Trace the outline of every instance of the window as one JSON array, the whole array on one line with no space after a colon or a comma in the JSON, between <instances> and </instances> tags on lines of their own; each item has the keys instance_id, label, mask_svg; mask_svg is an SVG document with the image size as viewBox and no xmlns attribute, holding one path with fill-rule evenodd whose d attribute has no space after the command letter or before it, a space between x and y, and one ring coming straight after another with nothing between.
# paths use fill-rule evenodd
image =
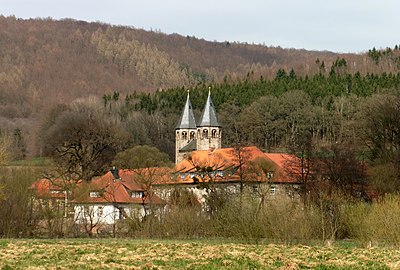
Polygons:
<instances>
[{"instance_id":1,"label":"window","mask_svg":"<svg viewBox=\"0 0 400 270\"><path fill-rule=\"evenodd\" d=\"M103 206L98 206L97 211L97 216L101 217L103 214Z\"/></svg>"},{"instance_id":2,"label":"window","mask_svg":"<svg viewBox=\"0 0 400 270\"><path fill-rule=\"evenodd\" d=\"M133 198L143 198L144 196L144 192L140 191L132 191L131 196Z\"/></svg>"},{"instance_id":3,"label":"window","mask_svg":"<svg viewBox=\"0 0 400 270\"><path fill-rule=\"evenodd\" d=\"M191 140L195 138L195 132L193 131L191 132L190 133L190 138Z\"/></svg>"},{"instance_id":4,"label":"window","mask_svg":"<svg viewBox=\"0 0 400 270\"><path fill-rule=\"evenodd\" d=\"M203 139L209 138L208 137L208 130L206 129L203 130L203 136L202 134Z\"/></svg>"},{"instance_id":5,"label":"window","mask_svg":"<svg viewBox=\"0 0 400 270\"><path fill-rule=\"evenodd\" d=\"M194 178L196 175L196 173L195 172L191 172L189 173L190 177L190 178Z\"/></svg>"},{"instance_id":6,"label":"window","mask_svg":"<svg viewBox=\"0 0 400 270\"><path fill-rule=\"evenodd\" d=\"M276 187L272 186L270 188L270 193L271 195L275 195L276 191Z\"/></svg>"},{"instance_id":7,"label":"window","mask_svg":"<svg viewBox=\"0 0 400 270\"><path fill-rule=\"evenodd\" d=\"M187 132L182 132L182 139L187 140Z\"/></svg>"},{"instance_id":8,"label":"window","mask_svg":"<svg viewBox=\"0 0 400 270\"><path fill-rule=\"evenodd\" d=\"M256 183L255 185L251 185L252 191L252 192L257 193L259 192L259 187Z\"/></svg>"},{"instance_id":9,"label":"window","mask_svg":"<svg viewBox=\"0 0 400 270\"><path fill-rule=\"evenodd\" d=\"M274 174L273 172L267 172L267 178L269 179L273 178Z\"/></svg>"},{"instance_id":10,"label":"window","mask_svg":"<svg viewBox=\"0 0 400 270\"><path fill-rule=\"evenodd\" d=\"M217 131L218 130L214 129L212 131L212 138L217 138Z\"/></svg>"},{"instance_id":11,"label":"window","mask_svg":"<svg viewBox=\"0 0 400 270\"><path fill-rule=\"evenodd\" d=\"M90 198L99 198L100 197L100 193L97 191L91 191L89 194Z\"/></svg>"},{"instance_id":12,"label":"window","mask_svg":"<svg viewBox=\"0 0 400 270\"><path fill-rule=\"evenodd\" d=\"M217 175L223 177L224 173L222 170L218 170L217 173Z\"/></svg>"}]
</instances>

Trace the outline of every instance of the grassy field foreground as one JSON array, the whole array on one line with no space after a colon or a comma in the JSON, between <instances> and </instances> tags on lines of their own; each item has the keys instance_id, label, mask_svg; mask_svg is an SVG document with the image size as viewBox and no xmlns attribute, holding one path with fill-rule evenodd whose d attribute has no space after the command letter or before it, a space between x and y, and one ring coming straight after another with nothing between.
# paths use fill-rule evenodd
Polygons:
<instances>
[{"instance_id":1,"label":"grassy field foreground","mask_svg":"<svg viewBox=\"0 0 400 270\"><path fill-rule=\"evenodd\" d=\"M318 246L261 244L260 245L211 241L134 240L106 239L102 240L75 239L71 240L0 240L0 269L400 269L400 250L389 248L359 248L342 245L330 247Z\"/></svg>"}]
</instances>

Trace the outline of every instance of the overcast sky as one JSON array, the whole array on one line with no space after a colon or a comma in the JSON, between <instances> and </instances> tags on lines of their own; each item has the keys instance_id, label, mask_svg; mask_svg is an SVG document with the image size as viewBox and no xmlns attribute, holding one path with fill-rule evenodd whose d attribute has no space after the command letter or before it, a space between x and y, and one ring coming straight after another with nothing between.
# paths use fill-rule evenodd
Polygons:
<instances>
[{"instance_id":1,"label":"overcast sky","mask_svg":"<svg viewBox=\"0 0 400 270\"><path fill-rule=\"evenodd\" d=\"M156 29L168 34L173 33L198 37L213 41L237 41L301 49L320 50L328 50L336 52L362 52L374 47L379 48L392 47L400 42L400 0L265 0L203 0L199 1L191 0L82 0L0 0L0 14L7 16L14 15L19 18L51 17L55 19L68 18L89 21L99 21L116 25L123 25L146 29Z\"/></svg>"}]
</instances>

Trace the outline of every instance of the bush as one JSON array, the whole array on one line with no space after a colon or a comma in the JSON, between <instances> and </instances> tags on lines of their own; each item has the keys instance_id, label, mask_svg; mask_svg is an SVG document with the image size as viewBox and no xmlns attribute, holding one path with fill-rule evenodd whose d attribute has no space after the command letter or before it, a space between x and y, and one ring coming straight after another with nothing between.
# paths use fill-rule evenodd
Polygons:
<instances>
[{"instance_id":1,"label":"bush","mask_svg":"<svg viewBox=\"0 0 400 270\"><path fill-rule=\"evenodd\" d=\"M348 229L350 238L361 241L363 243L372 243L377 244L380 242L391 244L400 245L400 235L399 231L400 225L400 195L389 195L379 201L371 204L365 203L360 203L347 207L344 222Z\"/></svg>"},{"instance_id":2,"label":"bush","mask_svg":"<svg viewBox=\"0 0 400 270\"><path fill-rule=\"evenodd\" d=\"M371 211L372 205L368 203L362 202L357 202L359 203L351 204L347 205L343 210L343 216L342 221L344 229L347 233L348 238L357 240L363 243L367 243L371 240L368 229L366 226L369 215Z\"/></svg>"},{"instance_id":3,"label":"bush","mask_svg":"<svg viewBox=\"0 0 400 270\"><path fill-rule=\"evenodd\" d=\"M32 207L32 196L30 186L38 175L38 172L28 168L15 168L1 167L0 176L0 185L1 189L0 191L2 195L0 199L0 237L24 237L31 236L37 224L37 220Z\"/></svg>"},{"instance_id":4,"label":"bush","mask_svg":"<svg viewBox=\"0 0 400 270\"><path fill-rule=\"evenodd\" d=\"M265 237L264 225L258 222L258 206L257 201L246 195L241 198L239 196L231 198L218 211L213 213L211 222L212 226L211 230L216 237L232 237L242 239L259 239Z\"/></svg>"},{"instance_id":5,"label":"bush","mask_svg":"<svg viewBox=\"0 0 400 270\"><path fill-rule=\"evenodd\" d=\"M255 240L266 239L282 241L288 243L311 239L315 237L315 221L317 218L314 212L303 208L299 202L284 197L270 198L264 201L254 195L245 193L241 196L234 197L225 205L223 209L213 216L212 220L214 236L231 237L247 240Z\"/></svg>"},{"instance_id":6,"label":"bush","mask_svg":"<svg viewBox=\"0 0 400 270\"><path fill-rule=\"evenodd\" d=\"M317 213L313 208L303 208L301 203L297 201L293 201L287 198L280 198L270 202L263 212L262 218L261 222L268 225L267 237L271 239L276 239L284 242L289 243L313 239L317 238L319 236L317 228L319 224L319 221Z\"/></svg>"},{"instance_id":7,"label":"bush","mask_svg":"<svg viewBox=\"0 0 400 270\"><path fill-rule=\"evenodd\" d=\"M194 238L203 237L209 234L208 230L209 226L209 221L199 207L178 207L173 209L167 214L163 220L164 236L168 237L181 238Z\"/></svg>"},{"instance_id":8,"label":"bush","mask_svg":"<svg viewBox=\"0 0 400 270\"><path fill-rule=\"evenodd\" d=\"M381 201L372 205L370 214L368 216L365 223L365 227L368 232L372 241L379 241L381 240L393 244L400 245L400 234L399 230L400 226L400 195L391 195L386 197Z\"/></svg>"}]
</instances>

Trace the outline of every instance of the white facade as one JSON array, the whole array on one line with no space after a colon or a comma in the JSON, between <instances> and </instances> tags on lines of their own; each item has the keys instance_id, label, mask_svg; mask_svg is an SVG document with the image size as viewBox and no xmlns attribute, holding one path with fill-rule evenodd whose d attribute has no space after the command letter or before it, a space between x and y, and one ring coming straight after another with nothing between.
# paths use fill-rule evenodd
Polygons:
<instances>
[{"instance_id":1,"label":"white facade","mask_svg":"<svg viewBox=\"0 0 400 270\"><path fill-rule=\"evenodd\" d=\"M141 205L120 205L116 206L109 204L75 204L74 207L74 222L77 224L89 224L108 225L115 224L118 220L125 219L125 217L142 219L145 216L146 212L145 206Z\"/></svg>"}]
</instances>

